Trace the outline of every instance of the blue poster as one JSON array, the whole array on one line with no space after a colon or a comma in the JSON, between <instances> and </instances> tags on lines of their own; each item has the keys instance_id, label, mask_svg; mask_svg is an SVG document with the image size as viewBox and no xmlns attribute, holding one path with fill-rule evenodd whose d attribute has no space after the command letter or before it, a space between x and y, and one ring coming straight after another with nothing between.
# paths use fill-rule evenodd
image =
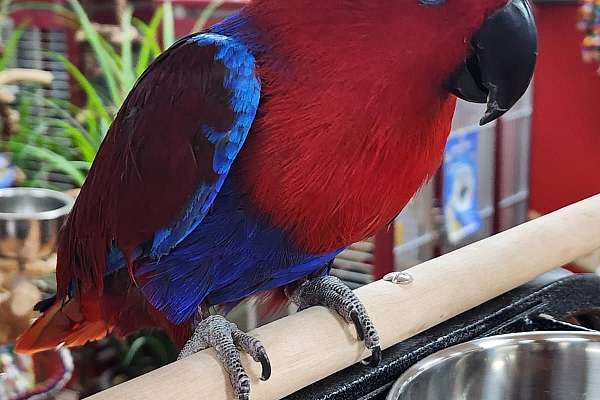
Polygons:
<instances>
[{"instance_id":1,"label":"blue poster","mask_svg":"<svg viewBox=\"0 0 600 400\"><path fill-rule=\"evenodd\" d=\"M444 178L443 207L445 227L448 240L452 244L457 244L481 230L482 223L478 203L478 182L479 176L477 160L478 150L478 131L474 130L469 132L451 137L448 141L444 157L443 172Z\"/></svg>"}]
</instances>

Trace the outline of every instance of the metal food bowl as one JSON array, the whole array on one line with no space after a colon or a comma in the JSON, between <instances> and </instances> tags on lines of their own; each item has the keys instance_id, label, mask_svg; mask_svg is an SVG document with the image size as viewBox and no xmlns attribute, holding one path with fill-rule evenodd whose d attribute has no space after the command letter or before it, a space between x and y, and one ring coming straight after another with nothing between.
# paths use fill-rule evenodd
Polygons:
<instances>
[{"instance_id":1,"label":"metal food bowl","mask_svg":"<svg viewBox=\"0 0 600 400\"><path fill-rule=\"evenodd\" d=\"M55 250L58 233L73 204L73 199L67 195L60 192L45 189L29 188L6 188L0 190L0 256L14 258L23 261L30 261L48 256Z\"/></svg>"},{"instance_id":2,"label":"metal food bowl","mask_svg":"<svg viewBox=\"0 0 600 400\"><path fill-rule=\"evenodd\" d=\"M578 400L600 400L600 333L586 332L528 332L486 338L451 347L426 358L406 371L395 384L389 394L386 400Z\"/></svg>"}]
</instances>

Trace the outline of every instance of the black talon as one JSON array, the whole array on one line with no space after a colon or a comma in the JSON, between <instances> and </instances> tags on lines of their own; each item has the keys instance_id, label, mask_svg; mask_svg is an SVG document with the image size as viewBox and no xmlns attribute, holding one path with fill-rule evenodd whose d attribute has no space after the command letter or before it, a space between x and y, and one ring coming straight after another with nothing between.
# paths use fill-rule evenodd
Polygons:
<instances>
[{"instance_id":1,"label":"black talon","mask_svg":"<svg viewBox=\"0 0 600 400\"><path fill-rule=\"evenodd\" d=\"M261 380L267 380L271 375L271 365L264 346L259 340L246 333L242 332L237 326L219 315L212 315L200 321L196 327L192 336L185 345L178 358L185 357L207 348L213 348L230 378L236 400L250 400L250 379L245 371L240 358L240 352L244 352L251 356L253 360L261 363L262 369Z\"/></svg>"},{"instance_id":2,"label":"black talon","mask_svg":"<svg viewBox=\"0 0 600 400\"><path fill-rule=\"evenodd\" d=\"M369 365L372 367L377 367L380 363L382 358L382 354L381 347L377 346L372 349L372 356L371 354Z\"/></svg>"},{"instance_id":3,"label":"black talon","mask_svg":"<svg viewBox=\"0 0 600 400\"><path fill-rule=\"evenodd\" d=\"M362 341L365 347L372 350L372 356L362 362L373 366L377 366L381 363L382 355L380 344L380 338L364 306L354 292L337 277L325 275L310 279L301 284L290 289L286 294L300 309L303 309L317 305L322 305L336 311L344 320L347 324L354 325L357 333L357 338Z\"/></svg>"},{"instance_id":4,"label":"black talon","mask_svg":"<svg viewBox=\"0 0 600 400\"><path fill-rule=\"evenodd\" d=\"M350 316L355 326L357 333L358 339L361 341L365 340L364 339L364 331L358 315L358 312L354 311L350 312Z\"/></svg>"},{"instance_id":5,"label":"black talon","mask_svg":"<svg viewBox=\"0 0 600 400\"><path fill-rule=\"evenodd\" d=\"M262 369L261 379L262 381L266 381L270 378L272 370L271 367L270 361L265 351L264 350L260 352L259 357L259 362L261 363Z\"/></svg>"},{"instance_id":6,"label":"black talon","mask_svg":"<svg viewBox=\"0 0 600 400\"><path fill-rule=\"evenodd\" d=\"M382 357L382 352L380 346L377 346L372 349L372 355L366 359L362 361L362 364L367 365L372 367L376 367L380 364Z\"/></svg>"}]
</instances>

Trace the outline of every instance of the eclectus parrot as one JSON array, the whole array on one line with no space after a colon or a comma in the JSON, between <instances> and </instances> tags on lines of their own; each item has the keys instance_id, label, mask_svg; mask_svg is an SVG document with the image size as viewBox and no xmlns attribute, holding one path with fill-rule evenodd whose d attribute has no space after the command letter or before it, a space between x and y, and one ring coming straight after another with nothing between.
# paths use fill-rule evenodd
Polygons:
<instances>
[{"instance_id":1,"label":"eclectus parrot","mask_svg":"<svg viewBox=\"0 0 600 400\"><path fill-rule=\"evenodd\" d=\"M181 39L156 59L135 85L112 124L61 234L58 246L57 295L37 305L42 314L17 342L17 351L36 352L60 345L75 346L104 337L109 331L122 336L149 326L166 329L187 355L207 347L217 347L238 399L248 399L250 387L235 347L247 352L263 364L263 379L270 375L268 356L262 344L208 309L215 305L227 310L250 296L268 293L282 294L302 308L325 304L355 326L359 337L372 352L371 364L377 364L381 356L378 335L358 297L329 273L332 259L347 246L376 233L391 221L440 165L458 97L488 104L481 124L495 120L512 107L527 89L534 69L537 50L536 32L530 5L524 0L253 0L239 12L205 31Z\"/></svg>"}]
</instances>

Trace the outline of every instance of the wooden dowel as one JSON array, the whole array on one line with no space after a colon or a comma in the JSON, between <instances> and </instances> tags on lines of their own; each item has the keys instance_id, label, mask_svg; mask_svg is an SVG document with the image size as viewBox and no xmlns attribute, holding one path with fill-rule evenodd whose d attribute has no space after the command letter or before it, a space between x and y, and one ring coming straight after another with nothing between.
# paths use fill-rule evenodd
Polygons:
<instances>
[{"instance_id":1,"label":"wooden dowel","mask_svg":"<svg viewBox=\"0 0 600 400\"><path fill-rule=\"evenodd\" d=\"M408 271L414 278L414 283L405 286L379 281L356 290L380 331L384 349L527 282L544 273L569 262L600 247L600 199L599 195L415 267ZM264 342L272 362L273 374L268 382L259 382L260 367L247 356L243 355L243 362L252 380L252 400L278 399L355 363L369 354L355 339L354 329L324 308L315 307L274 322L257 329L251 333ZM208 350L92 396L93 400L115 399L142 400L232 400L232 395L229 382L212 350Z\"/></svg>"},{"instance_id":2,"label":"wooden dowel","mask_svg":"<svg viewBox=\"0 0 600 400\"><path fill-rule=\"evenodd\" d=\"M13 84L20 82L29 82L36 83L44 85L50 85L53 79L53 74L47 71L33 69L15 68L0 71L0 85Z\"/></svg>"}]
</instances>

